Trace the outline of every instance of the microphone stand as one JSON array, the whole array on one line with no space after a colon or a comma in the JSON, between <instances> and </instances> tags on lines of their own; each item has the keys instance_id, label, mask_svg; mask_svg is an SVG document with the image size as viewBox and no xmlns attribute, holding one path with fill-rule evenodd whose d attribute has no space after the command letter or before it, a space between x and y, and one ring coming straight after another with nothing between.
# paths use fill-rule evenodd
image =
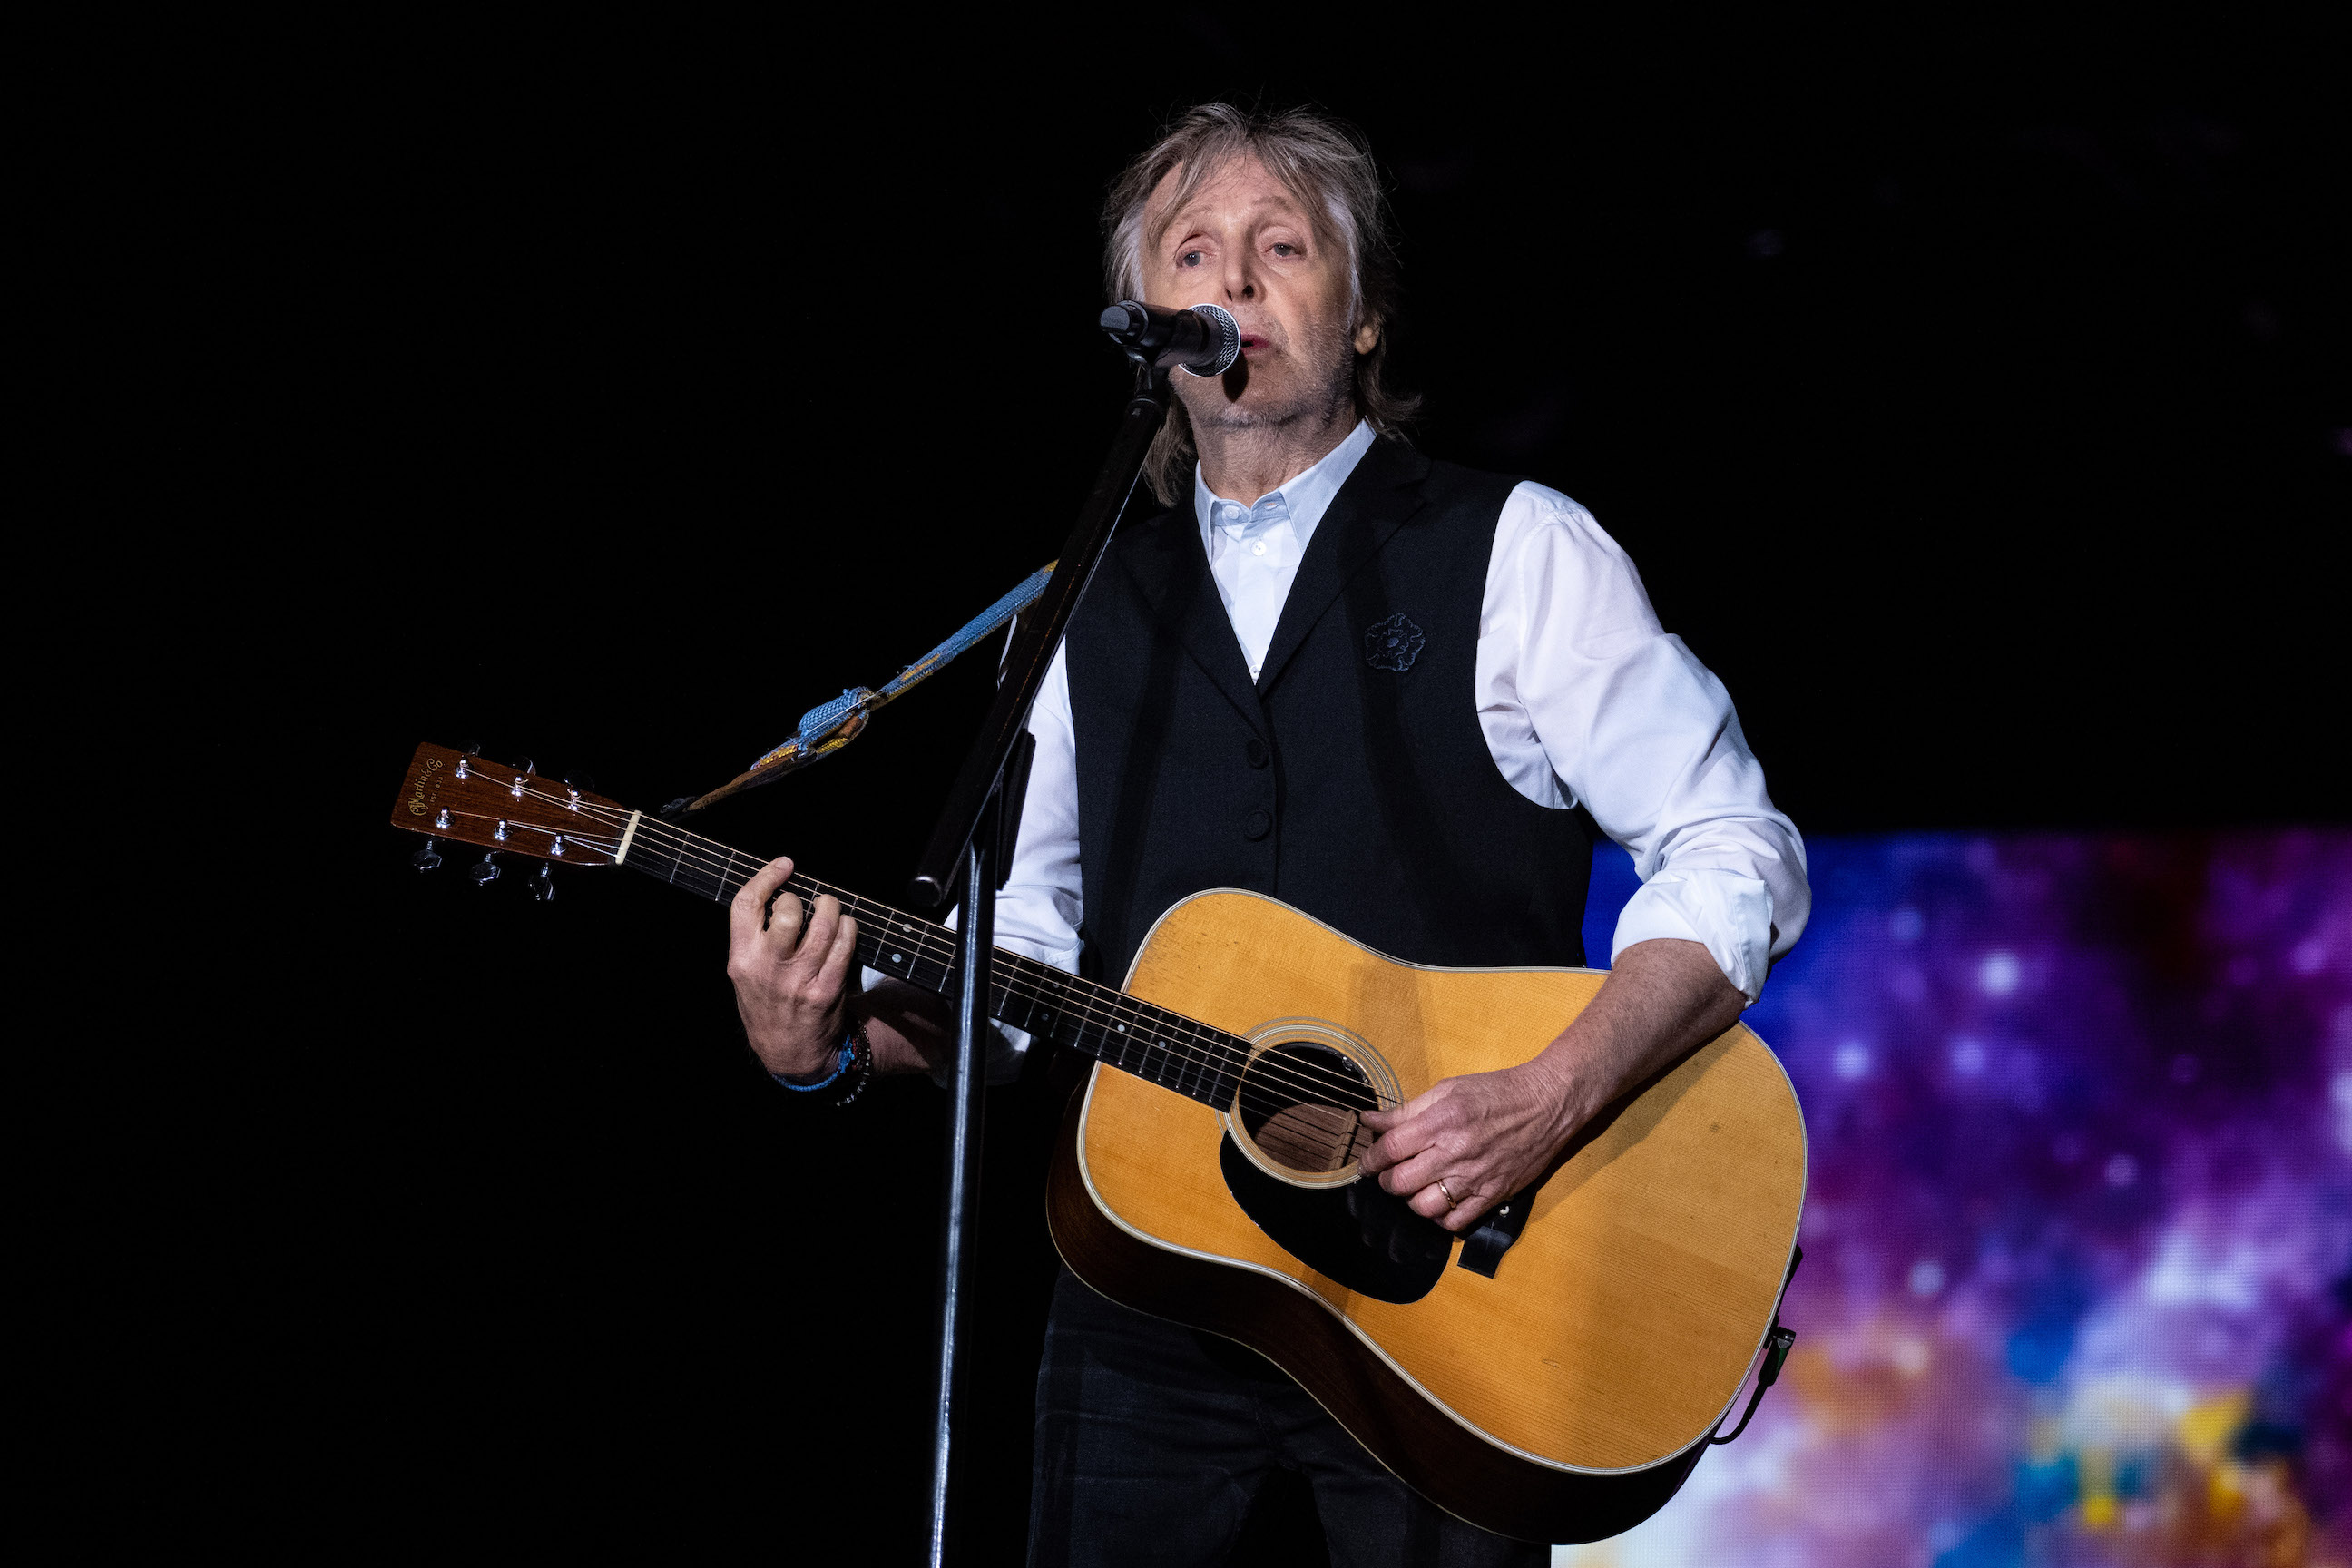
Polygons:
<instances>
[{"instance_id":1,"label":"microphone stand","mask_svg":"<svg viewBox=\"0 0 2352 1568\"><path fill-rule=\"evenodd\" d=\"M956 1418L967 1376L961 1331L973 1273L976 1214L982 1139L983 1037L989 1026L995 898L1009 874L1034 742L1024 725L1068 624L1130 500L1142 463L1166 414L1171 374L1147 353L1129 347L1135 384L1119 427L1043 596L1021 615L993 705L918 865L908 897L918 907L935 909L961 892L960 973L944 1190L937 1394L929 1563L935 1568L948 1563Z\"/></svg>"}]
</instances>

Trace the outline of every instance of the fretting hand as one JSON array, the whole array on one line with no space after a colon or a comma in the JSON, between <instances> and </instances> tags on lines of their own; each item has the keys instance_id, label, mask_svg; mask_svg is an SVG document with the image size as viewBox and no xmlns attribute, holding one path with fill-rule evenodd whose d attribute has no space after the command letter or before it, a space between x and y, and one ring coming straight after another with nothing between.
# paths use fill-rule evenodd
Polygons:
<instances>
[{"instance_id":1,"label":"fretting hand","mask_svg":"<svg viewBox=\"0 0 2352 1568\"><path fill-rule=\"evenodd\" d=\"M759 871L732 900L728 969L751 1047L769 1072L798 1079L818 1079L832 1070L846 1030L845 998L856 952L856 925L832 895L818 896L804 922L801 899L781 889L793 868L790 858L779 858Z\"/></svg>"}]
</instances>

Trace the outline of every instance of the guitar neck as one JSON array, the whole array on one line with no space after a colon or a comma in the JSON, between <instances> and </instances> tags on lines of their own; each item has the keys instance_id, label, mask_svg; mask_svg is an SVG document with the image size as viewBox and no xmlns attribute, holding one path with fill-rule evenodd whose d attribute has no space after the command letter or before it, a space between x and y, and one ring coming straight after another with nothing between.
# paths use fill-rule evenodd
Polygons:
<instances>
[{"instance_id":1,"label":"guitar neck","mask_svg":"<svg viewBox=\"0 0 2352 1568\"><path fill-rule=\"evenodd\" d=\"M1246 1041L1000 947L992 950L989 1014L1001 1025L1015 1027L1219 1109L1230 1103L1250 1048ZM795 869L783 889L802 900L804 919L817 896L830 893L858 924L856 956L863 965L948 998L961 994L960 937L950 927L913 916L818 880ZM730 902L765 862L649 816L639 816L628 835L619 863L715 902Z\"/></svg>"}]
</instances>

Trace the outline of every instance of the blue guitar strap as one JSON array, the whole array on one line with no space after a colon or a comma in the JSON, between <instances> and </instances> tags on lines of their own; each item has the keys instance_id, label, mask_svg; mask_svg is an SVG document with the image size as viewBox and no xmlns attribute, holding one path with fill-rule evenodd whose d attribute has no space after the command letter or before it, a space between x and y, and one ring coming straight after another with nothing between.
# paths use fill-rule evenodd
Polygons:
<instances>
[{"instance_id":1,"label":"blue guitar strap","mask_svg":"<svg viewBox=\"0 0 2352 1568\"><path fill-rule=\"evenodd\" d=\"M846 688L840 696L803 713L793 737L754 761L742 775L683 806L686 812L698 811L735 793L772 782L835 752L861 733L872 714L1001 629L1043 594L1056 563L1048 563L937 647L904 668L878 690L861 687Z\"/></svg>"}]
</instances>

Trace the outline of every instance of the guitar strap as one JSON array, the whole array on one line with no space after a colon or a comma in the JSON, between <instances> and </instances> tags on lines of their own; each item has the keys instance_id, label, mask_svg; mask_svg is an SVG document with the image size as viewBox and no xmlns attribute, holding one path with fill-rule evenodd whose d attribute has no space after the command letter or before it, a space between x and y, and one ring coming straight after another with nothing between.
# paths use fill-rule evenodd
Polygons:
<instances>
[{"instance_id":1,"label":"guitar strap","mask_svg":"<svg viewBox=\"0 0 2352 1568\"><path fill-rule=\"evenodd\" d=\"M732 781L690 802L674 802L661 814L671 820L702 809L736 793L774 781L839 750L860 733L873 713L1004 626L1044 593L1057 563L1048 563L933 649L907 667L878 690L859 687L845 689L840 696L803 714L793 736L759 758Z\"/></svg>"}]
</instances>

